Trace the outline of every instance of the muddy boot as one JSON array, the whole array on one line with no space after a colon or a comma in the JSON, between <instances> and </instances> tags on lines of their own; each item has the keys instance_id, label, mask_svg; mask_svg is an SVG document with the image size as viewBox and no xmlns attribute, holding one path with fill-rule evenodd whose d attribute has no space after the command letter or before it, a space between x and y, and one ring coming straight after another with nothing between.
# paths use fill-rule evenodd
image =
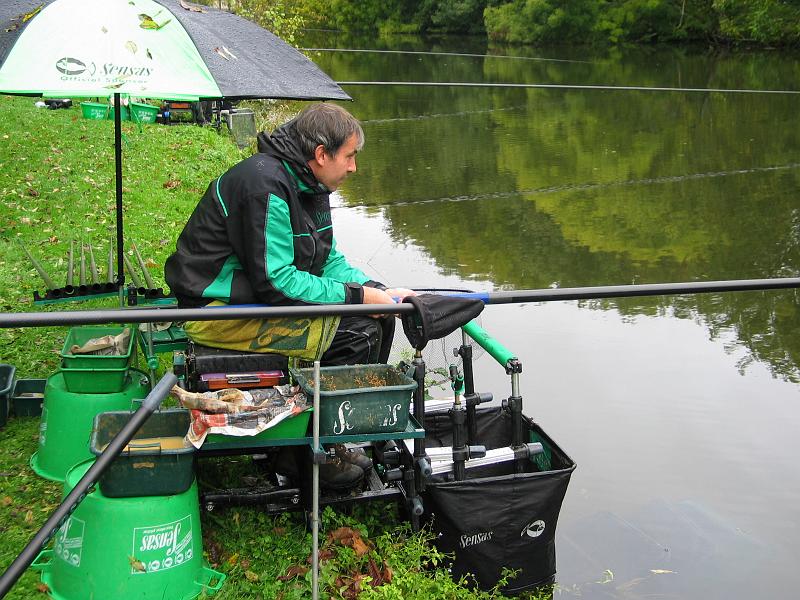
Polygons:
<instances>
[{"instance_id":1,"label":"muddy boot","mask_svg":"<svg viewBox=\"0 0 800 600\"><path fill-rule=\"evenodd\" d=\"M337 456L335 456L319 466L319 478L321 488L340 491L350 489L358 485L363 481L364 475L364 471L359 467L355 465L344 461Z\"/></svg>"},{"instance_id":2,"label":"muddy boot","mask_svg":"<svg viewBox=\"0 0 800 600\"><path fill-rule=\"evenodd\" d=\"M349 449L343 444L335 444L334 447L335 455L344 462L355 465L361 468L364 473L369 473L373 466L372 460L367 456L363 448L358 447Z\"/></svg>"}]
</instances>

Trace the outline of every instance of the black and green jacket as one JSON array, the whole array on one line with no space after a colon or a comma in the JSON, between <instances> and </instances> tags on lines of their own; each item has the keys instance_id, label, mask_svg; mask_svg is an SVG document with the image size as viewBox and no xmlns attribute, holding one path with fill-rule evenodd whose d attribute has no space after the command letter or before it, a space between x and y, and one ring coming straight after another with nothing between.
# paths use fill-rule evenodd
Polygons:
<instances>
[{"instance_id":1,"label":"black and green jacket","mask_svg":"<svg viewBox=\"0 0 800 600\"><path fill-rule=\"evenodd\" d=\"M234 304L262 303L272 305L343 303L362 303L363 297L362 284L381 286L350 265L337 249L332 227L328 190L315 178L293 142L291 121L270 136L259 135L259 153L239 163L211 183L178 238L176 251L168 258L165 267L165 279L182 307L202 307L215 299Z\"/></svg>"}]
</instances>

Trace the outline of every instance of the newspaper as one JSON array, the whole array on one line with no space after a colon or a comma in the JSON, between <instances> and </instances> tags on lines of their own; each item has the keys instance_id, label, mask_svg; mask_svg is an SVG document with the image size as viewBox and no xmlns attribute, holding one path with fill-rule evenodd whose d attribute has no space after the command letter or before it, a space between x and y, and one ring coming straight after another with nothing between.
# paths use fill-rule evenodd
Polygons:
<instances>
[{"instance_id":1,"label":"newspaper","mask_svg":"<svg viewBox=\"0 0 800 600\"><path fill-rule=\"evenodd\" d=\"M181 402L182 406L190 410L191 422L186 438L195 448L200 448L209 433L236 436L253 436L275 425L304 411L307 407L306 397L299 386L282 385L270 388L243 390L233 388L199 393L189 392L177 386L173 387L170 393Z\"/></svg>"}]
</instances>

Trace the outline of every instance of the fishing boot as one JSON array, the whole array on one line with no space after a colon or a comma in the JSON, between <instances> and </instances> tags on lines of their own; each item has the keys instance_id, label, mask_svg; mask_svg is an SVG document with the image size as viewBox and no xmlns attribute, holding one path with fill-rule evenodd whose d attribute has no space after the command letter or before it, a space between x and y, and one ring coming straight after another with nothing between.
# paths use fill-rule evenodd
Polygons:
<instances>
[{"instance_id":1,"label":"fishing boot","mask_svg":"<svg viewBox=\"0 0 800 600\"><path fill-rule=\"evenodd\" d=\"M352 448L348 448L343 444L335 444L334 447L335 456L342 460L343 462L358 466L366 475L372 470L373 464L371 459L366 454L363 448L358 447Z\"/></svg>"},{"instance_id":2,"label":"fishing boot","mask_svg":"<svg viewBox=\"0 0 800 600\"><path fill-rule=\"evenodd\" d=\"M337 456L332 457L326 463L319 465L319 479L321 488L330 490L339 491L347 490L355 487L363 481L364 475L364 471L356 465L344 461Z\"/></svg>"}]
</instances>

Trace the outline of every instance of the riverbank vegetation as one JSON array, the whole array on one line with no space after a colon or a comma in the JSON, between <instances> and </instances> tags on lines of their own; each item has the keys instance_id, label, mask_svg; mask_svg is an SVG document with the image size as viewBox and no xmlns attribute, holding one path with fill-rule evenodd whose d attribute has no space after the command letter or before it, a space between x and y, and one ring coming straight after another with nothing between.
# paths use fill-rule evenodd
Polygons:
<instances>
[{"instance_id":1,"label":"riverbank vegetation","mask_svg":"<svg viewBox=\"0 0 800 600\"><path fill-rule=\"evenodd\" d=\"M206 0L207 3L230 9L271 29L292 42L300 27L332 29L353 32L478 34L497 42L538 45L558 43L579 44L657 43L701 42L715 44L739 44L775 46L796 46L800 44L800 3L788 0L439 0L231 0Z\"/></svg>"}]
</instances>

